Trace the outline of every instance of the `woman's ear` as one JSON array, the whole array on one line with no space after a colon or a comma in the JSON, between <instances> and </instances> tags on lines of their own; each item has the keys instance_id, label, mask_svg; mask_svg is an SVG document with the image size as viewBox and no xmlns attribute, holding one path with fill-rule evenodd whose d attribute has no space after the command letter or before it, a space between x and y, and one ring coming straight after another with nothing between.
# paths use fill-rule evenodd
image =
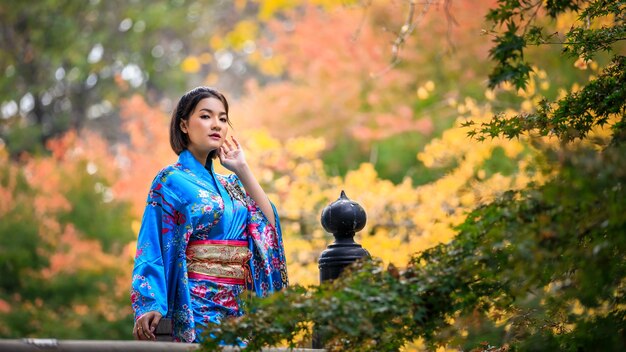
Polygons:
<instances>
[{"instance_id":1,"label":"woman's ear","mask_svg":"<svg viewBox=\"0 0 626 352\"><path fill-rule=\"evenodd\" d=\"M186 120L182 120L181 118L180 125L181 131L185 134L187 134L188 133L187 122Z\"/></svg>"}]
</instances>

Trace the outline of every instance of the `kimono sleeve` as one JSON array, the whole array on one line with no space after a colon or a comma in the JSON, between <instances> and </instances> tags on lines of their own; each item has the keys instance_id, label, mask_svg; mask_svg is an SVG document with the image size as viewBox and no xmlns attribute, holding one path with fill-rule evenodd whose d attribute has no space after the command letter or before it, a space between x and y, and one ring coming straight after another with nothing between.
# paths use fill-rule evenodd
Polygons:
<instances>
[{"instance_id":1,"label":"kimono sleeve","mask_svg":"<svg viewBox=\"0 0 626 352\"><path fill-rule=\"evenodd\" d=\"M176 237L179 225L185 223L185 215L178 210L180 203L175 195L164 186L157 177L153 183L147 199L147 203L143 216L137 242L137 247L131 285L131 301L135 316L135 320L145 313L152 311L158 311L164 318L168 312L168 292L172 283L172 273L175 269L175 265L172 242Z\"/></svg>"},{"instance_id":2,"label":"kimono sleeve","mask_svg":"<svg viewBox=\"0 0 626 352\"><path fill-rule=\"evenodd\" d=\"M252 257L250 261L250 268L253 281L252 284L257 296L263 297L280 290L288 285L288 280L286 264L286 260L279 217L274 204L270 202L274 213L275 222L275 226L271 224L255 202L246 192L238 178L233 175L235 179L235 184L243 190L246 205L248 212L247 216L246 229L248 237L249 247L252 253Z\"/></svg>"}]
</instances>

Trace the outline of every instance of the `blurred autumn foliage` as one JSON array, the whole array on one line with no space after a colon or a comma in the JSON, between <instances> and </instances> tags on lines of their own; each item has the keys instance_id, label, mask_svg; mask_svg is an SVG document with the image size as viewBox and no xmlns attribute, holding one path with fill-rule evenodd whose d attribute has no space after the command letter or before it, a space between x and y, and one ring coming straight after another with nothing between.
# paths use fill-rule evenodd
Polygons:
<instances>
[{"instance_id":1,"label":"blurred autumn foliage","mask_svg":"<svg viewBox=\"0 0 626 352\"><path fill-rule=\"evenodd\" d=\"M474 208L488 205L507 192L518 192L547 183L559 172L544 155L546 149L559 148L559 141L550 138L470 139L464 124L488 125L495 113L508 118L537 110L543 98L556 99L575 91L598 75L609 59L602 56L587 60L547 57L535 63L524 90L507 83L492 89L485 83L492 66L486 64L492 39L481 33L487 11L497 5L497 0L425 2L415 6L414 31L401 43L397 62L392 63L392 44L404 28L408 1L304 1L236 0L211 13L197 2L160 2L151 13L142 13L126 3L108 13L109 21L133 36L128 47L114 48L122 54L109 56L109 43L97 38L111 29L95 25L71 58L78 65L81 79L68 80L64 73L29 91L28 83L21 96L2 95L0 159L0 337L41 337L107 339L129 339L132 321L127 295L137 235L149 184L158 170L176 159L168 144L169 109L181 93L181 82L215 85L233 93L231 113L235 134L244 144L248 161L281 215L291 282L304 286L318 284L317 256L331 240L318 223L321 209L339 196L341 189L366 209L369 223L356 239L385 265L406 266L416 253L452 241ZM478 316L444 320L459 333L456 345L488 338L502 335L503 327ZM72 87L88 90L91 107L84 106L83 113L98 111L112 118L103 122L96 117L87 118L89 128L74 129L60 118L73 110L62 101L77 102ZM45 119L61 119L40 144L41 131L49 131L25 97L41 99L57 92ZM2 61L3 88L32 63L23 67L12 61ZM565 31L578 19L574 13L565 11L546 27L555 31ZM118 73L99 79L107 84L92 91L79 82L94 74L101 78L107 67ZM106 54L103 59L80 66L100 42ZM40 66L51 71L68 64L54 58ZM607 140L611 132L598 127L590 134L598 140ZM224 26L200 26L218 13ZM141 82L132 80L128 67L140 69ZM191 30L185 20L198 25L190 39L180 34ZM159 20L164 11L175 18L170 24ZM74 14L71 8L51 0L41 7L58 5ZM424 348L419 340L406 349ZM11 12L7 4L1 4L0 10ZM25 131L39 129L34 138ZM134 27L143 20L144 29Z\"/></svg>"}]
</instances>

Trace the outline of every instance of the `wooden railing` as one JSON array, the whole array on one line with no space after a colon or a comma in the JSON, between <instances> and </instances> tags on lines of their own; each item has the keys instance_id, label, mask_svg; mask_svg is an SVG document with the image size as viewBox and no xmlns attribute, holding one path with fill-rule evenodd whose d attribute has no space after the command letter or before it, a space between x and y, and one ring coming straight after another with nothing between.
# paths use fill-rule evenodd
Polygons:
<instances>
[{"instance_id":1,"label":"wooden railing","mask_svg":"<svg viewBox=\"0 0 626 352\"><path fill-rule=\"evenodd\" d=\"M101 341L95 340L67 340L45 339L26 339L0 340L0 352L43 352L48 351L71 352L159 352L173 352L194 351L198 350L200 346L196 344L155 341L121 341L105 340ZM271 348L263 349L264 352L271 352L296 351L301 352L310 351L310 352L323 350L303 349ZM239 347L224 347L223 351L229 352L240 351Z\"/></svg>"}]
</instances>

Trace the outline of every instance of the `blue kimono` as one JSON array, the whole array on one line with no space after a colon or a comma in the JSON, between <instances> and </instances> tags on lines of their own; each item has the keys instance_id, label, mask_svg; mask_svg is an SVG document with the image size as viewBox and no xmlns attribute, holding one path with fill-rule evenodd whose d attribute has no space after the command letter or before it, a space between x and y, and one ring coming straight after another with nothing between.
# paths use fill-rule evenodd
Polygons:
<instances>
[{"instance_id":1,"label":"blue kimono","mask_svg":"<svg viewBox=\"0 0 626 352\"><path fill-rule=\"evenodd\" d=\"M204 167L187 149L179 155L178 162L161 170L152 183L138 238L135 264L132 277L131 300L136 319L150 311L158 311L165 317L171 318L173 323L173 337L175 341L198 342L208 322L219 323L223 317L243 315L239 297L244 290L254 290L258 296L264 296L281 289L288 284L284 250L278 216L273 205L276 226L272 226L253 200L248 196L236 175L227 176L215 174L212 165Z\"/></svg>"}]
</instances>

